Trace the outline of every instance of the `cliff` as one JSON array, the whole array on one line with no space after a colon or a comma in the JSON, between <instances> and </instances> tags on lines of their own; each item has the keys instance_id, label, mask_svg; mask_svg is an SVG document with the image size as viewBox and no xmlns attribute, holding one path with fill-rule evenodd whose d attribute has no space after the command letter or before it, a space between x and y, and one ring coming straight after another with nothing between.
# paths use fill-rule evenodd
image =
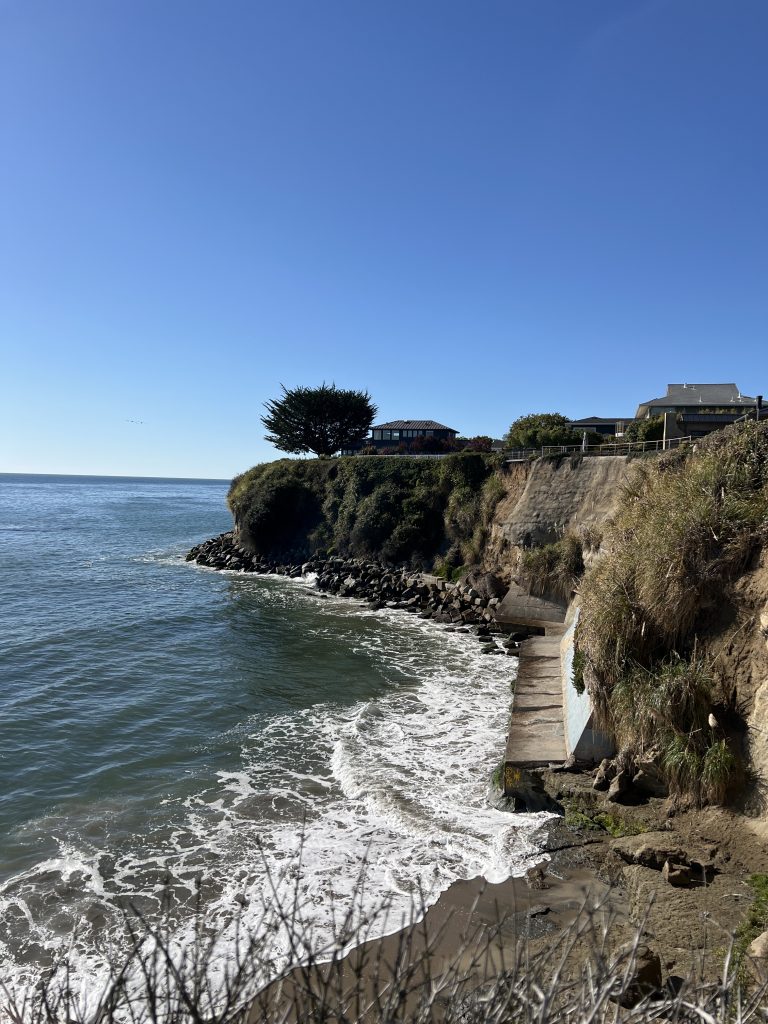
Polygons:
<instances>
[{"instance_id":1,"label":"cliff","mask_svg":"<svg viewBox=\"0 0 768 1024\"><path fill-rule=\"evenodd\" d=\"M520 549L556 541L566 532L597 529L613 511L626 478L628 459L622 456L583 460L580 456L505 465L500 456L464 452L444 458L342 458L334 460L282 460L257 466L234 479L227 498L235 520L236 540L245 550L272 559L283 557L297 560L319 549L423 569L452 572L479 564L509 578L516 568Z\"/></svg>"},{"instance_id":2,"label":"cliff","mask_svg":"<svg viewBox=\"0 0 768 1024\"><path fill-rule=\"evenodd\" d=\"M759 803L758 788L744 785L766 762L768 755L763 716L768 690L768 662L765 631L768 624L768 574L765 561L768 536L768 425L751 422L719 431L690 449L671 452L633 467L619 507L605 523L600 555L580 580L581 614L575 637L581 680L589 691L600 724L614 735L627 773L638 755L651 760L671 792L684 802L718 803L748 794Z\"/></svg>"},{"instance_id":3,"label":"cliff","mask_svg":"<svg viewBox=\"0 0 768 1024\"><path fill-rule=\"evenodd\" d=\"M228 497L236 525L235 544L262 559L300 564L316 551L430 572L455 581L478 567L503 580L507 592L495 609L496 621L540 626L564 620L570 603L582 604L574 640L573 675L576 688L586 687L596 714L595 726L615 738L624 770L631 775L637 756L650 760L672 793L695 802L723 801L745 793L743 782L751 772L768 769L768 730L762 725L768 708L768 554L768 425L747 424L717 433L691 449L633 460L623 457L565 457L507 464L495 455L459 454L440 459L394 458L343 458L329 461L285 460L258 466L234 480Z\"/></svg>"},{"instance_id":4,"label":"cliff","mask_svg":"<svg viewBox=\"0 0 768 1024\"><path fill-rule=\"evenodd\" d=\"M332 460L282 460L257 466L234 480L227 498L235 520L236 542L246 551L270 560L301 561L316 551L377 560L386 563L453 575L462 567L480 563L497 504L506 494L502 461L497 455L470 453L438 458L351 457Z\"/></svg>"}]
</instances>

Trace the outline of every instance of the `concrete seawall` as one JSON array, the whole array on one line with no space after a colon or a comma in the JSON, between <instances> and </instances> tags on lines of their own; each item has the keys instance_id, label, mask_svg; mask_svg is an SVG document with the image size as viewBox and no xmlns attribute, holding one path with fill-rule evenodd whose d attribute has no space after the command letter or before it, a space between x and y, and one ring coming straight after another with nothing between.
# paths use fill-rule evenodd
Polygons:
<instances>
[{"instance_id":1,"label":"concrete seawall","mask_svg":"<svg viewBox=\"0 0 768 1024\"><path fill-rule=\"evenodd\" d=\"M577 691L573 683L574 636L578 613L578 599L571 604L533 596L513 582L495 610L496 619L504 628L524 627L540 635L529 638L522 644L504 763L504 792L522 806L541 807L534 770L574 758L580 762L599 761L612 752L610 740L595 729L589 694ZM539 459L511 480L509 500L501 505L492 528L494 553L509 565L513 573L521 550L552 543L570 531L582 536L592 531L598 533L620 503L630 461L625 455L588 458L565 456L559 459ZM600 541L593 537L590 548Z\"/></svg>"}]
</instances>

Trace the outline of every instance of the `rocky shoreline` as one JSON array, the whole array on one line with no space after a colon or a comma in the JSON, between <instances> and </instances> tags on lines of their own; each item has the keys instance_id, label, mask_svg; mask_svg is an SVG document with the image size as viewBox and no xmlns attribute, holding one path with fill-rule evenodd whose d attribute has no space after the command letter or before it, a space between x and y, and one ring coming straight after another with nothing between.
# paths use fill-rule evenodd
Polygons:
<instances>
[{"instance_id":1,"label":"rocky shoreline","mask_svg":"<svg viewBox=\"0 0 768 1024\"><path fill-rule=\"evenodd\" d=\"M473 632L481 640L485 654L517 656L521 642L529 635L526 630L497 622L495 614L506 588L502 581L492 573L473 573L463 582L453 582L404 568L395 568L370 560L318 554L303 562L274 562L252 555L237 544L231 531L193 547L185 558L210 569L258 574L274 574L296 579L311 573L316 575L316 587L322 593L357 599L368 603L374 611L383 608L399 609L443 625L450 631Z\"/></svg>"}]
</instances>

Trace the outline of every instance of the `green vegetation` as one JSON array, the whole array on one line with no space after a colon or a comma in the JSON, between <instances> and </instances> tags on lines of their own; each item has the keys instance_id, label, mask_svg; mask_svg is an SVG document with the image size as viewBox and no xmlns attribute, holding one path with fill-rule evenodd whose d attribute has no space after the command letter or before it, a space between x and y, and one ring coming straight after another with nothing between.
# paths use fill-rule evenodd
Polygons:
<instances>
[{"instance_id":1,"label":"green vegetation","mask_svg":"<svg viewBox=\"0 0 768 1024\"><path fill-rule=\"evenodd\" d=\"M321 457L328 457L343 449L353 448L363 441L373 421L377 410L368 392L340 389L324 383L319 387L299 387L292 389L282 387L283 397L264 403L268 413L261 420L268 432L266 439L280 450L296 454L312 452Z\"/></svg>"},{"instance_id":2,"label":"green vegetation","mask_svg":"<svg viewBox=\"0 0 768 1024\"><path fill-rule=\"evenodd\" d=\"M478 435L470 438L458 437L455 440L455 450L491 452L492 448L493 440L489 435Z\"/></svg>"},{"instance_id":3,"label":"green vegetation","mask_svg":"<svg viewBox=\"0 0 768 1024\"><path fill-rule=\"evenodd\" d=\"M752 874L747 881L753 893L753 901L742 923L736 933L732 956L739 979L744 985L747 981L747 975L745 962L748 948L753 941L768 928L768 874Z\"/></svg>"},{"instance_id":4,"label":"green vegetation","mask_svg":"<svg viewBox=\"0 0 768 1024\"><path fill-rule=\"evenodd\" d=\"M664 420L663 416L655 416L642 420L634 420L627 425L622 441L641 442L662 440L664 435Z\"/></svg>"},{"instance_id":5,"label":"green vegetation","mask_svg":"<svg viewBox=\"0 0 768 1024\"><path fill-rule=\"evenodd\" d=\"M453 566L444 559L438 558L435 563L434 570L434 574L443 578L447 581L454 583L459 582L464 575L469 572L470 567L466 565Z\"/></svg>"},{"instance_id":6,"label":"green vegetation","mask_svg":"<svg viewBox=\"0 0 768 1024\"><path fill-rule=\"evenodd\" d=\"M406 563L422 569L440 568L441 574L452 578L456 572L479 561L495 506L505 492L501 474L501 456L482 453L456 453L439 460L411 458L342 458L330 461L285 460L259 465L233 480L227 497L244 541L264 557L305 557L318 548L349 556L377 558L392 564Z\"/></svg>"},{"instance_id":7,"label":"green vegetation","mask_svg":"<svg viewBox=\"0 0 768 1024\"><path fill-rule=\"evenodd\" d=\"M597 832L602 831L601 827L594 819L594 818L579 810L570 810L565 813L564 821L567 826L573 828L577 828L583 831L593 831Z\"/></svg>"},{"instance_id":8,"label":"green vegetation","mask_svg":"<svg viewBox=\"0 0 768 1024\"><path fill-rule=\"evenodd\" d=\"M768 425L749 423L730 428L702 441L697 452L677 451L636 467L608 533L608 553L592 565L581 582L582 608L576 643L590 669L589 678L595 707L602 725L615 735L621 749L632 752L655 746L661 751L661 766L672 791L702 802L722 802L739 766L725 738L708 725L708 717L716 701L715 683L697 651L697 640L714 608L721 606L730 581L744 568L758 542L765 538L768 521Z\"/></svg>"},{"instance_id":9,"label":"green vegetation","mask_svg":"<svg viewBox=\"0 0 768 1024\"><path fill-rule=\"evenodd\" d=\"M539 448L543 446L580 445L583 439L583 431L570 429L568 418L558 413L535 413L522 416L513 422L504 440L510 448ZM587 443L591 445L601 444L604 439L601 435L587 431Z\"/></svg>"},{"instance_id":10,"label":"green vegetation","mask_svg":"<svg viewBox=\"0 0 768 1024\"><path fill-rule=\"evenodd\" d=\"M582 650L576 646L574 650L573 663L572 683L574 688L579 695L583 694L585 690L584 672L586 665L586 658Z\"/></svg>"},{"instance_id":11,"label":"green vegetation","mask_svg":"<svg viewBox=\"0 0 768 1024\"><path fill-rule=\"evenodd\" d=\"M600 813L590 814L580 810L572 810L566 813L564 821L567 826L586 831L601 832L609 835L614 838L622 838L637 835L647 831L646 827L642 822L618 817L608 813Z\"/></svg>"},{"instance_id":12,"label":"green vegetation","mask_svg":"<svg viewBox=\"0 0 768 1024\"><path fill-rule=\"evenodd\" d=\"M582 437L568 427L568 419L560 413L525 414L512 423L505 439L510 448L539 448L545 445L567 445L580 443Z\"/></svg>"},{"instance_id":13,"label":"green vegetation","mask_svg":"<svg viewBox=\"0 0 768 1024\"><path fill-rule=\"evenodd\" d=\"M568 600L584 571L582 542L575 534L569 533L556 542L522 551L518 576L518 583L531 594L561 600Z\"/></svg>"},{"instance_id":14,"label":"green vegetation","mask_svg":"<svg viewBox=\"0 0 768 1024\"><path fill-rule=\"evenodd\" d=\"M628 813L617 809L616 813L607 812L601 809L603 805L598 801L594 793L578 793L563 800L565 811L564 821L567 826L588 831L604 833L616 838L638 835L648 830L646 824Z\"/></svg>"},{"instance_id":15,"label":"green vegetation","mask_svg":"<svg viewBox=\"0 0 768 1024\"><path fill-rule=\"evenodd\" d=\"M629 817L619 817L609 813L600 813L595 815L593 820L606 832L614 838L622 838L637 835L647 831L647 827L644 823Z\"/></svg>"}]
</instances>

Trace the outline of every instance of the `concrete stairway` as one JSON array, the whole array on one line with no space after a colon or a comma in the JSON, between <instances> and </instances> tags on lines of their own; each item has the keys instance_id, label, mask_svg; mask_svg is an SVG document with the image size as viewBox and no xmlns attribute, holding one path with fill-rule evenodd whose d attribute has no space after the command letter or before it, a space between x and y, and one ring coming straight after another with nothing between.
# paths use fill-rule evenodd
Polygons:
<instances>
[{"instance_id":1,"label":"concrete stairway","mask_svg":"<svg viewBox=\"0 0 768 1024\"><path fill-rule=\"evenodd\" d=\"M505 779L509 774L509 770L521 769L545 766L552 762L561 763L566 759L560 648L563 629L553 629L545 636L532 637L523 642L521 649L505 758Z\"/></svg>"}]
</instances>

